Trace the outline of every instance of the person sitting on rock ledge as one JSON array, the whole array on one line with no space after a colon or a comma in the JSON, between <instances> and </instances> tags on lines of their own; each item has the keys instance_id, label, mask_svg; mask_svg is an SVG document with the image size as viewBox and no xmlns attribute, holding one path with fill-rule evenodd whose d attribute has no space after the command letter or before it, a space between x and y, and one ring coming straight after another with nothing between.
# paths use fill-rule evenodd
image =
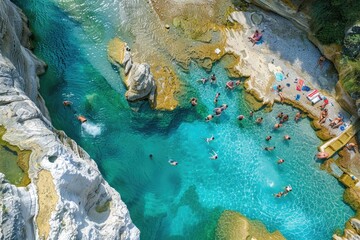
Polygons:
<instances>
[{"instance_id":1,"label":"person sitting on rock ledge","mask_svg":"<svg viewBox=\"0 0 360 240\"><path fill-rule=\"evenodd\" d=\"M80 115L76 118L82 123L85 123L87 120L84 116Z\"/></svg>"},{"instance_id":2,"label":"person sitting on rock ledge","mask_svg":"<svg viewBox=\"0 0 360 240\"><path fill-rule=\"evenodd\" d=\"M349 150L353 150L356 154L356 148L357 144L353 143L349 143L344 146Z\"/></svg>"},{"instance_id":3,"label":"person sitting on rock ledge","mask_svg":"<svg viewBox=\"0 0 360 240\"><path fill-rule=\"evenodd\" d=\"M262 37L262 33L258 30L256 30L252 36L253 37L248 37L249 40L251 40L249 41L253 43L253 46L258 42L260 41Z\"/></svg>"},{"instance_id":4,"label":"person sitting on rock ledge","mask_svg":"<svg viewBox=\"0 0 360 240\"><path fill-rule=\"evenodd\" d=\"M330 155L326 152L318 152L316 156L318 159L327 159L329 156Z\"/></svg>"},{"instance_id":5,"label":"person sitting on rock ledge","mask_svg":"<svg viewBox=\"0 0 360 240\"><path fill-rule=\"evenodd\" d=\"M197 104L197 98L193 98L195 97L191 98L191 100L190 101L192 106L196 106Z\"/></svg>"},{"instance_id":6,"label":"person sitting on rock ledge","mask_svg":"<svg viewBox=\"0 0 360 240\"><path fill-rule=\"evenodd\" d=\"M327 109L323 109L325 110L321 111L320 117L318 122L321 124L323 124L326 120L328 116L328 110Z\"/></svg>"}]
</instances>

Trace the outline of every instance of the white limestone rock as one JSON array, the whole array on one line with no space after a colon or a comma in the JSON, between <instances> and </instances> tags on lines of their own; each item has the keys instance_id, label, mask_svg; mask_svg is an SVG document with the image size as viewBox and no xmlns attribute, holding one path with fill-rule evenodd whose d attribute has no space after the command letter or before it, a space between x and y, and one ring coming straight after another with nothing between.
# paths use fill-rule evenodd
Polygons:
<instances>
[{"instance_id":1,"label":"white limestone rock","mask_svg":"<svg viewBox=\"0 0 360 240\"><path fill-rule=\"evenodd\" d=\"M123 55L124 56L120 64L124 69L125 76L127 76L125 83L128 89L128 90L125 94L126 99L131 102L139 100L148 99L151 105L154 106L155 102L155 96L156 86L154 78L150 71L150 66L145 63L139 63L133 62L131 54L130 49L126 44L124 44Z\"/></svg>"},{"instance_id":2,"label":"white limestone rock","mask_svg":"<svg viewBox=\"0 0 360 240\"><path fill-rule=\"evenodd\" d=\"M121 200L120 195L104 180L95 163L84 150L62 132L54 129L47 118L46 108L38 92L38 79L36 74L41 72L44 65L22 45L27 42L28 35L24 36L25 31L24 18L17 7L8 0L2 0L0 4L0 123L7 130L3 137L5 141L20 148L32 151L29 162L29 176L32 182L26 187L17 187L4 180L4 175L0 173L0 239L39 239L37 226L35 221L39 210L38 191L34 183L40 170L44 169L50 171L58 200L49 220L50 228L48 239L139 239L139 231L132 222L126 206ZM104 205L102 212L96 209Z\"/></svg>"}]
</instances>

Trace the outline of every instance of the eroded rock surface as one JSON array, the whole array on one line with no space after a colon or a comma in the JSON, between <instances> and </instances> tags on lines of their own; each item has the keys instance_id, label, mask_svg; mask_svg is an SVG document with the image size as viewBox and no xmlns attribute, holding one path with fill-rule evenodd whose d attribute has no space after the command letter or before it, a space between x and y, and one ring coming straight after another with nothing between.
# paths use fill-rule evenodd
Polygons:
<instances>
[{"instance_id":1,"label":"eroded rock surface","mask_svg":"<svg viewBox=\"0 0 360 240\"><path fill-rule=\"evenodd\" d=\"M62 132L56 131L46 117L47 111L38 92L38 79L36 74L41 73L44 66L23 44L27 43L29 33L24 24L25 17L21 14L20 10L8 0L0 1L0 123L6 130L2 137L7 143L17 146L22 150L31 150L29 165L29 176L32 182L25 187L17 187L4 180L4 175L0 173L0 239L139 239L139 230L133 225L126 206L121 200L120 196L102 177L95 162L73 141Z\"/></svg>"},{"instance_id":2,"label":"eroded rock surface","mask_svg":"<svg viewBox=\"0 0 360 240\"><path fill-rule=\"evenodd\" d=\"M126 43L122 42L120 39L116 38L109 45L109 56L113 63L117 64L124 68L124 72L125 76L124 83L128 89L125 94L127 101L134 101L146 99L149 99L150 104L153 106L155 105L155 93L156 87L154 78L150 70L150 66L145 63L139 63L133 62L130 50Z\"/></svg>"}]
</instances>

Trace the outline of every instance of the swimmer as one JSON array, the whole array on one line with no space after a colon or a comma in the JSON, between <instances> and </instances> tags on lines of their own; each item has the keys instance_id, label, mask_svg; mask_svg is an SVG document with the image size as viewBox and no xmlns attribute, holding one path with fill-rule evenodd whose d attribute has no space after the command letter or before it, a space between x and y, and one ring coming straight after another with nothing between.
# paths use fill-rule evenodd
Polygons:
<instances>
[{"instance_id":1,"label":"swimmer","mask_svg":"<svg viewBox=\"0 0 360 240\"><path fill-rule=\"evenodd\" d=\"M210 115L212 114L208 115L205 119L206 122L208 122L212 120L214 116L215 115Z\"/></svg>"},{"instance_id":2,"label":"swimmer","mask_svg":"<svg viewBox=\"0 0 360 240\"><path fill-rule=\"evenodd\" d=\"M150 160L154 159L153 158L153 155L151 153L149 156Z\"/></svg>"},{"instance_id":3,"label":"swimmer","mask_svg":"<svg viewBox=\"0 0 360 240\"><path fill-rule=\"evenodd\" d=\"M285 187L284 195L285 194L286 194L292 191L292 187L289 185Z\"/></svg>"},{"instance_id":4,"label":"swimmer","mask_svg":"<svg viewBox=\"0 0 360 240\"><path fill-rule=\"evenodd\" d=\"M285 135L284 138L284 140L290 140L292 138L288 135Z\"/></svg>"},{"instance_id":5,"label":"swimmer","mask_svg":"<svg viewBox=\"0 0 360 240\"><path fill-rule=\"evenodd\" d=\"M196 106L197 104L197 98L193 98L195 97L191 98L190 102L192 106Z\"/></svg>"},{"instance_id":6,"label":"swimmer","mask_svg":"<svg viewBox=\"0 0 360 240\"><path fill-rule=\"evenodd\" d=\"M260 117L256 119L256 123L258 124L261 124L263 120L263 119L264 118Z\"/></svg>"},{"instance_id":7,"label":"swimmer","mask_svg":"<svg viewBox=\"0 0 360 240\"><path fill-rule=\"evenodd\" d=\"M301 119L301 112L297 112L294 119L296 123Z\"/></svg>"},{"instance_id":8,"label":"swimmer","mask_svg":"<svg viewBox=\"0 0 360 240\"><path fill-rule=\"evenodd\" d=\"M274 194L274 197L279 198L283 196L285 194L282 192L278 192L280 193Z\"/></svg>"},{"instance_id":9,"label":"swimmer","mask_svg":"<svg viewBox=\"0 0 360 240\"><path fill-rule=\"evenodd\" d=\"M281 123L277 123L274 125L274 129L277 129L281 127L283 125Z\"/></svg>"},{"instance_id":10,"label":"swimmer","mask_svg":"<svg viewBox=\"0 0 360 240\"><path fill-rule=\"evenodd\" d=\"M215 139L213 135L209 138L206 138L206 141L208 144Z\"/></svg>"},{"instance_id":11,"label":"swimmer","mask_svg":"<svg viewBox=\"0 0 360 240\"><path fill-rule=\"evenodd\" d=\"M279 158L277 162L277 164L281 164L285 162L285 160L280 158Z\"/></svg>"},{"instance_id":12,"label":"swimmer","mask_svg":"<svg viewBox=\"0 0 360 240\"><path fill-rule=\"evenodd\" d=\"M205 84L208 80L208 78L202 78L198 80L196 80L202 82L202 84Z\"/></svg>"},{"instance_id":13,"label":"swimmer","mask_svg":"<svg viewBox=\"0 0 360 240\"><path fill-rule=\"evenodd\" d=\"M66 106L71 106L72 104L72 102L70 101L63 101L63 105Z\"/></svg>"},{"instance_id":14,"label":"swimmer","mask_svg":"<svg viewBox=\"0 0 360 240\"><path fill-rule=\"evenodd\" d=\"M241 80L237 80L235 83L236 86L238 86L242 83Z\"/></svg>"},{"instance_id":15,"label":"swimmer","mask_svg":"<svg viewBox=\"0 0 360 240\"><path fill-rule=\"evenodd\" d=\"M317 156L318 159L327 159L329 156L330 155L326 152L318 152L316 156Z\"/></svg>"},{"instance_id":16,"label":"swimmer","mask_svg":"<svg viewBox=\"0 0 360 240\"><path fill-rule=\"evenodd\" d=\"M220 93L216 93L216 95L214 99L214 103L217 103L218 101L219 96L220 98Z\"/></svg>"},{"instance_id":17,"label":"swimmer","mask_svg":"<svg viewBox=\"0 0 360 240\"><path fill-rule=\"evenodd\" d=\"M253 113L254 115L253 111L250 111L249 114L250 117L253 117Z\"/></svg>"},{"instance_id":18,"label":"swimmer","mask_svg":"<svg viewBox=\"0 0 360 240\"><path fill-rule=\"evenodd\" d=\"M265 147L264 150L269 151L271 151L275 149L275 145L274 147Z\"/></svg>"},{"instance_id":19,"label":"swimmer","mask_svg":"<svg viewBox=\"0 0 360 240\"><path fill-rule=\"evenodd\" d=\"M80 115L76 118L82 123L85 123L87 120L84 116Z\"/></svg>"},{"instance_id":20,"label":"swimmer","mask_svg":"<svg viewBox=\"0 0 360 240\"><path fill-rule=\"evenodd\" d=\"M228 105L226 104L222 104L222 106L220 107L222 111L226 110L228 107Z\"/></svg>"},{"instance_id":21,"label":"swimmer","mask_svg":"<svg viewBox=\"0 0 360 240\"><path fill-rule=\"evenodd\" d=\"M244 115L240 115L236 118L240 121L242 121L244 119Z\"/></svg>"},{"instance_id":22,"label":"swimmer","mask_svg":"<svg viewBox=\"0 0 360 240\"><path fill-rule=\"evenodd\" d=\"M215 108L214 111L216 116L220 116L222 112L222 108Z\"/></svg>"},{"instance_id":23,"label":"swimmer","mask_svg":"<svg viewBox=\"0 0 360 240\"><path fill-rule=\"evenodd\" d=\"M266 137L266 141L268 141L272 139L272 135L271 137L270 135Z\"/></svg>"},{"instance_id":24,"label":"swimmer","mask_svg":"<svg viewBox=\"0 0 360 240\"><path fill-rule=\"evenodd\" d=\"M178 165L178 162L171 159L167 162L171 165L174 166Z\"/></svg>"},{"instance_id":25,"label":"swimmer","mask_svg":"<svg viewBox=\"0 0 360 240\"><path fill-rule=\"evenodd\" d=\"M213 150L213 154L210 153L211 156L210 159L214 160L218 159L218 157L217 153Z\"/></svg>"},{"instance_id":26,"label":"swimmer","mask_svg":"<svg viewBox=\"0 0 360 240\"><path fill-rule=\"evenodd\" d=\"M288 121L289 117L290 116L286 114L286 116L285 114L282 118L283 123L284 122Z\"/></svg>"},{"instance_id":27,"label":"swimmer","mask_svg":"<svg viewBox=\"0 0 360 240\"><path fill-rule=\"evenodd\" d=\"M211 81L211 84L216 83L216 78L215 74L212 74L211 79L210 77Z\"/></svg>"},{"instance_id":28,"label":"swimmer","mask_svg":"<svg viewBox=\"0 0 360 240\"><path fill-rule=\"evenodd\" d=\"M231 90L234 89L234 82L232 81L228 81L226 84L226 88Z\"/></svg>"},{"instance_id":29,"label":"swimmer","mask_svg":"<svg viewBox=\"0 0 360 240\"><path fill-rule=\"evenodd\" d=\"M277 115L276 119L277 118L281 119L283 116L284 115L283 112L281 112Z\"/></svg>"}]
</instances>

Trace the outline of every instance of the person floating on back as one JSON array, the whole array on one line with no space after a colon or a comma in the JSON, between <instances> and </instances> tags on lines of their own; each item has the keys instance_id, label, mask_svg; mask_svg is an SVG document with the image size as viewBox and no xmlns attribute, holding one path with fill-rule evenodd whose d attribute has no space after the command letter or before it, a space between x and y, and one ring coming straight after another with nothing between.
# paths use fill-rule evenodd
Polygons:
<instances>
[{"instance_id":1,"label":"person floating on back","mask_svg":"<svg viewBox=\"0 0 360 240\"><path fill-rule=\"evenodd\" d=\"M174 160L171 159L167 162L171 165L174 166L178 165L178 162Z\"/></svg>"}]
</instances>

